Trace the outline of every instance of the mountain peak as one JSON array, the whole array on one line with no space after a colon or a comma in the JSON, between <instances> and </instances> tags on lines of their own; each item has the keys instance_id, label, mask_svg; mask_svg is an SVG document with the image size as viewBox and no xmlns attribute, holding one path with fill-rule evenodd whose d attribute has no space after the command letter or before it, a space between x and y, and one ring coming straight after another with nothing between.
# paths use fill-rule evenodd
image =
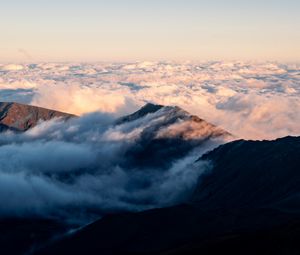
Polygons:
<instances>
[{"instance_id":1,"label":"mountain peak","mask_svg":"<svg viewBox=\"0 0 300 255\"><path fill-rule=\"evenodd\" d=\"M46 121L55 118L59 118L68 119L75 116L75 115L70 114L58 111L48 109L40 107L28 105L23 104L14 102L0 102L0 131L10 130L17 131L25 131L37 125L39 121Z\"/></svg>"},{"instance_id":2,"label":"mountain peak","mask_svg":"<svg viewBox=\"0 0 300 255\"><path fill-rule=\"evenodd\" d=\"M146 104L138 111L142 111L146 113L152 113L157 111L164 107L163 105L155 104L152 103L148 103Z\"/></svg>"},{"instance_id":3,"label":"mountain peak","mask_svg":"<svg viewBox=\"0 0 300 255\"><path fill-rule=\"evenodd\" d=\"M165 107L162 105L158 105L150 103L148 103L145 105L137 111L132 114L122 117L118 120L117 119L117 124L123 124L123 123L136 120L147 115L147 114L154 113L163 108Z\"/></svg>"},{"instance_id":4,"label":"mountain peak","mask_svg":"<svg viewBox=\"0 0 300 255\"><path fill-rule=\"evenodd\" d=\"M166 106L152 103L148 103L134 113L127 116L122 117L116 121L117 125L126 123L127 122L134 121L142 118L149 114L155 114L154 118L159 118L163 116L165 118L159 122L158 129L161 129L162 126L166 127L169 126L170 128L166 130L166 133L173 134L178 134L179 136L190 134L187 136L192 136L197 133L196 137L202 137L203 134L210 134L218 136L220 135L224 136L233 137L230 133L196 116L191 114L178 106Z\"/></svg>"},{"instance_id":5,"label":"mountain peak","mask_svg":"<svg viewBox=\"0 0 300 255\"><path fill-rule=\"evenodd\" d=\"M148 114L156 113L160 110L164 110L165 112L166 117L171 118L182 118L186 117L191 116L188 112L177 106L167 106L158 104L148 103L142 107L138 110L132 114L122 117L117 121L117 124L123 124L123 123L136 120L145 116Z\"/></svg>"}]
</instances>

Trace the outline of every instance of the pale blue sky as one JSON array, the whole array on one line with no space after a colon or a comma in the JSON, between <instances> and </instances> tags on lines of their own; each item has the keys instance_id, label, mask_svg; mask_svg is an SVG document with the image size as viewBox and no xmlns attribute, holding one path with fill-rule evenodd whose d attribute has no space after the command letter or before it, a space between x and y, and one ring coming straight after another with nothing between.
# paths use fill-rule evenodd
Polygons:
<instances>
[{"instance_id":1,"label":"pale blue sky","mask_svg":"<svg viewBox=\"0 0 300 255\"><path fill-rule=\"evenodd\" d=\"M292 61L300 61L300 0L106 0L4 0L0 0L0 33L1 37L0 50L1 62L18 61L97 61L156 60L162 59L179 60L241 59Z\"/></svg>"}]
</instances>

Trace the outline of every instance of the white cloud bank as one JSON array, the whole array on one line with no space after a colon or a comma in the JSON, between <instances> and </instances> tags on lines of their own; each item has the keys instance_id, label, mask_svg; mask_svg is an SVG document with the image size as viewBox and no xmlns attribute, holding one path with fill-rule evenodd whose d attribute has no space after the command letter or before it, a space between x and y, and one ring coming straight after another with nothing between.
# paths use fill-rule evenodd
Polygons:
<instances>
[{"instance_id":1,"label":"white cloud bank","mask_svg":"<svg viewBox=\"0 0 300 255\"><path fill-rule=\"evenodd\" d=\"M195 145L191 138L191 147L185 155L176 156L172 147L159 147L152 153L159 155L164 155L165 166L160 167L152 166L136 167L139 157L135 156L136 149L144 147L155 133L151 128L156 123L160 124L165 121L161 116L165 111L159 112L147 115L135 121L124 123L116 126L113 117L107 114L95 113L72 119L67 122L63 122L57 119L42 123L24 133L5 132L0 135L0 203L5 206L0 207L0 218L7 217L53 217L79 223L85 223L106 213L120 211L136 211L171 205L184 201L192 192L201 174L210 169L209 163L204 162L194 163L204 152L223 142L222 138ZM162 130L167 127L160 125Z\"/></svg>"},{"instance_id":2,"label":"white cloud bank","mask_svg":"<svg viewBox=\"0 0 300 255\"><path fill-rule=\"evenodd\" d=\"M31 89L32 96L31 103L37 105L77 114L95 111L115 113L119 115L131 112L148 101L168 105L177 105L206 120L218 125L240 137L251 139L271 139L288 135L300 135L300 65L290 64L264 63L221 62L185 63L161 62L140 62L136 63L65 64L53 63L17 65L6 65L0 66L0 101L9 98L2 95L6 91L16 90L16 100L22 101L22 95L20 89ZM26 101L28 102L28 91L26 91ZM13 98L10 93L9 99Z\"/></svg>"}]
</instances>

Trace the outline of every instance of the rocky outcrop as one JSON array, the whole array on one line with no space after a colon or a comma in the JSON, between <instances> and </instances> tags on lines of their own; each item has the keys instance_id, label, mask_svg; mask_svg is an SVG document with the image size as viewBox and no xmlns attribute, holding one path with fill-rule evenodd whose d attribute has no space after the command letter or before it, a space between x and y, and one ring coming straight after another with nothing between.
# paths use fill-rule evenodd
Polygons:
<instances>
[{"instance_id":1,"label":"rocky outcrop","mask_svg":"<svg viewBox=\"0 0 300 255\"><path fill-rule=\"evenodd\" d=\"M50 120L54 118L61 118L65 120L74 117L75 115L70 114L48 109L34 106L26 105L18 103L10 102L0 102L0 131L10 130L17 131L25 131L37 125L41 121L46 121Z\"/></svg>"}]
</instances>

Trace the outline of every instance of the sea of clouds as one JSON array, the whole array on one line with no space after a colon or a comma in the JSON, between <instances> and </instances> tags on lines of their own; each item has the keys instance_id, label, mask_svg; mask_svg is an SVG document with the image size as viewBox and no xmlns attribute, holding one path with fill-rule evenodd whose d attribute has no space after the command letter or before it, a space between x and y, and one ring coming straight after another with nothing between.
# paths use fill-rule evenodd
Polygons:
<instances>
[{"instance_id":1,"label":"sea of clouds","mask_svg":"<svg viewBox=\"0 0 300 255\"><path fill-rule=\"evenodd\" d=\"M300 134L300 65L268 63L218 62L188 63L160 62L137 62L135 63L52 63L0 65L0 101L13 101L40 106L76 114L82 116L66 122L57 119L45 122L24 133L7 132L0 134L0 203L6 206L0 207L0 217L52 217L85 223L109 212L128 211L136 211L171 205L185 201L198 182L201 175L210 169L211 165L206 162L195 162L203 153L217 145L226 142L226 139L196 147L182 157L175 157L168 161L164 168L157 167L143 171L135 166L129 156L142 144L138 142L145 130L152 130L154 126L165 120L165 114L162 110L131 122L115 125L116 119L120 116L133 112L148 102L166 105L176 105L232 133L237 137L253 139L271 139L283 136ZM183 128L189 128L183 123L175 124L158 130L157 137L171 137ZM164 147L157 149L163 152L173 148ZM194 133L184 138L193 140Z\"/></svg>"},{"instance_id":2,"label":"sea of clouds","mask_svg":"<svg viewBox=\"0 0 300 255\"><path fill-rule=\"evenodd\" d=\"M80 115L89 112L98 111L122 115L132 112L149 101L155 103L166 105L177 105L207 121L220 126L239 137L250 139L271 139L288 135L300 135L300 64L292 64L240 62L241 61L229 62L216 61L197 63L186 62L185 63L166 62L103 63L50 63L28 64L0 64L0 101L17 101L55 109Z\"/></svg>"}]
</instances>

